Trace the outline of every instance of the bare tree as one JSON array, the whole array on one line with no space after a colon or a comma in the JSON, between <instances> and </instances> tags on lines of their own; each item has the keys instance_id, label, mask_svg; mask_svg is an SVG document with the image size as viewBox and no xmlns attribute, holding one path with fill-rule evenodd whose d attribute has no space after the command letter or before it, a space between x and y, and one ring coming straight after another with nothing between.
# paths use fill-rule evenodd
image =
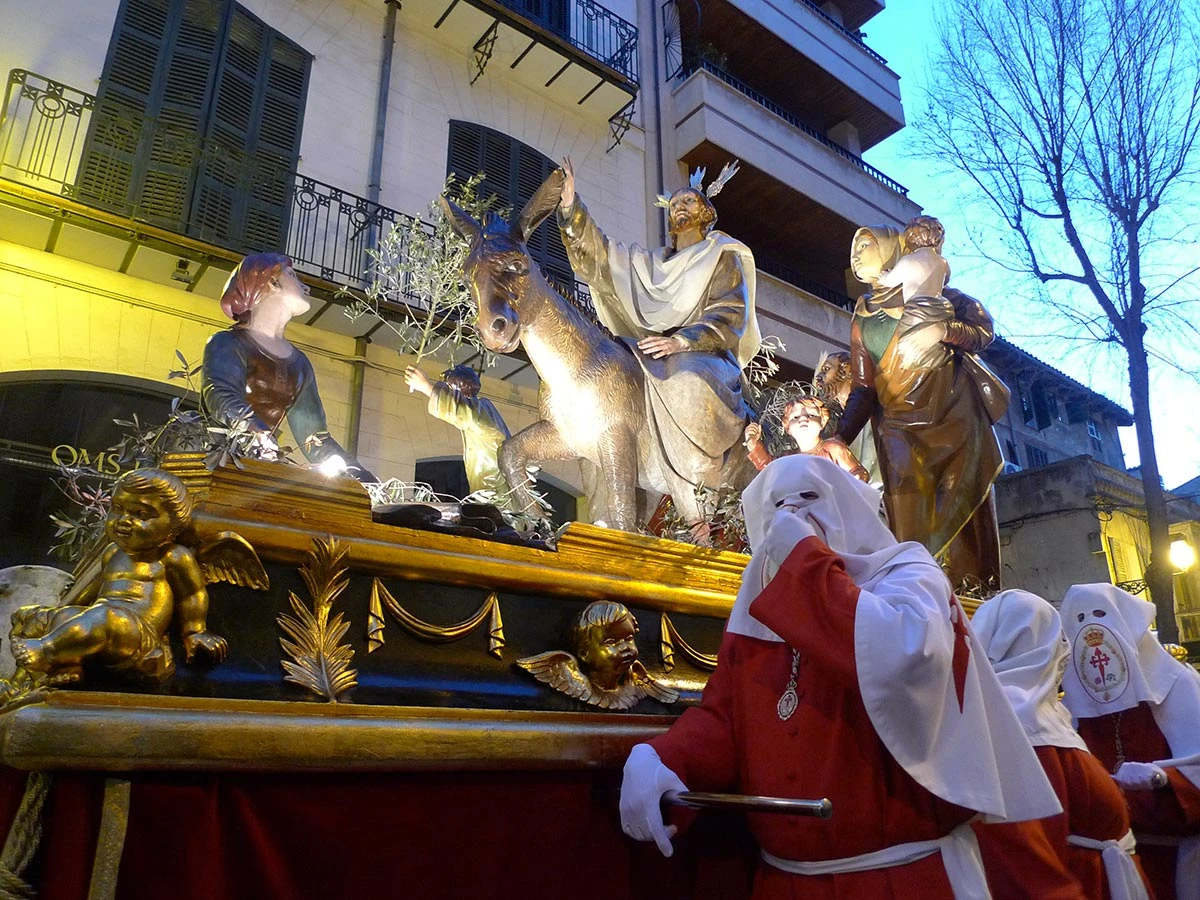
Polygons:
<instances>
[{"instance_id":1,"label":"bare tree","mask_svg":"<svg viewBox=\"0 0 1200 900\"><path fill-rule=\"evenodd\" d=\"M1123 347L1127 363L1151 544L1146 580L1157 607L1160 639L1177 641L1169 550L1169 519L1157 463L1150 408L1149 358L1172 365L1176 356L1157 347L1155 340L1194 341L1200 334L1189 278L1198 270L1181 262L1179 234L1171 234L1172 204L1192 204L1183 194L1197 172L1196 144L1200 120L1200 65L1192 6L1172 0L949 0L938 20L939 47L931 64L928 113L920 130L921 154L945 161L968 178L1004 222L995 258L1040 280L1050 303L1078 335Z\"/></svg>"}]
</instances>

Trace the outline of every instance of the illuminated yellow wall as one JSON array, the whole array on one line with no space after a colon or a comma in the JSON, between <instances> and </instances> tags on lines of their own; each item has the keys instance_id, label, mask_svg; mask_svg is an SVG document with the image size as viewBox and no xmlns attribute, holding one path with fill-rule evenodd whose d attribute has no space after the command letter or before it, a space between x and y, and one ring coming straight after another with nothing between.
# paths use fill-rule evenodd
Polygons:
<instances>
[{"instance_id":1,"label":"illuminated yellow wall","mask_svg":"<svg viewBox=\"0 0 1200 900\"><path fill-rule=\"evenodd\" d=\"M71 259L0 240L0 372L70 371L118 374L170 385L168 371L179 367L176 349L192 362L200 362L208 336L229 326L216 301ZM455 429L427 415L424 396L409 394L403 380L404 367L411 361L380 346L367 346L358 458L382 479L411 480L418 458L461 455L461 437ZM332 435L345 444L352 399L351 376L356 357L354 338L294 323L288 327L288 337L309 356L315 370ZM535 391L484 376L482 394L495 402L513 433L537 420ZM547 465L546 471L572 488L582 484L578 462ZM436 376L442 366L432 362L425 366L428 375ZM296 443L285 433L284 443Z\"/></svg>"},{"instance_id":2,"label":"illuminated yellow wall","mask_svg":"<svg viewBox=\"0 0 1200 900\"><path fill-rule=\"evenodd\" d=\"M1144 579L1145 567L1148 561L1149 533L1145 521L1116 509L1108 520L1101 518L1101 531L1104 549L1108 564L1110 577L1113 583Z\"/></svg>"},{"instance_id":3,"label":"illuminated yellow wall","mask_svg":"<svg viewBox=\"0 0 1200 900\"><path fill-rule=\"evenodd\" d=\"M1200 559L1196 559L1187 570L1175 572L1173 579L1177 616L1179 620L1181 639L1187 641L1200 641ZM1171 528L1171 541L1182 540L1189 544L1196 555L1200 558L1200 522L1190 521L1175 524Z\"/></svg>"}]
</instances>

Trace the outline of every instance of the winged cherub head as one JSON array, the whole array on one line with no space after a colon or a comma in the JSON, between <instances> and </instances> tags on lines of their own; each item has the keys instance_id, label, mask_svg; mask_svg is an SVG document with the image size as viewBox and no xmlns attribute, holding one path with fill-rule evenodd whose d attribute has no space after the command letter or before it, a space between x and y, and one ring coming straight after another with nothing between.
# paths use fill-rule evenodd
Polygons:
<instances>
[{"instance_id":1,"label":"winged cherub head","mask_svg":"<svg viewBox=\"0 0 1200 900\"><path fill-rule=\"evenodd\" d=\"M625 681L638 656L635 640L638 630L636 619L623 604L610 601L595 601L585 608L576 622L573 635L574 648L582 668L592 682L603 689L612 690Z\"/></svg>"},{"instance_id":2,"label":"winged cherub head","mask_svg":"<svg viewBox=\"0 0 1200 900\"><path fill-rule=\"evenodd\" d=\"M108 538L120 548L129 552L148 550L172 541L189 522L193 503L184 485L175 475L161 470L134 470L121 478L115 489L105 525Z\"/></svg>"}]
</instances>

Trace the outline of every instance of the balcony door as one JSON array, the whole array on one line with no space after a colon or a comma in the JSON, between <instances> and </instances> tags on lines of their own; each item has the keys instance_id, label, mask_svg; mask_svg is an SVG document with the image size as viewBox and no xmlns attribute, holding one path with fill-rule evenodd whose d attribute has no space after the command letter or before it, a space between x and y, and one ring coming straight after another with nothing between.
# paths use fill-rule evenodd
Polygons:
<instances>
[{"instance_id":1,"label":"balcony door","mask_svg":"<svg viewBox=\"0 0 1200 900\"><path fill-rule=\"evenodd\" d=\"M523 207L558 164L532 147L506 134L479 124L458 120L450 120L447 171L463 180L481 171L485 176L479 187L480 197L495 195L500 207L509 207L514 215ZM551 216L537 228L526 242L530 254L541 266L546 275L561 286L568 288L574 284L574 275L555 220Z\"/></svg>"},{"instance_id":2,"label":"balcony door","mask_svg":"<svg viewBox=\"0 0 1200 900\"><path fill-rule=\"evenodd\" d=\"M297 163L311 56L231 0L121 0L76 186L80 201L243 252L284 248L292 174Z\"/></svg>"}]
</instances>

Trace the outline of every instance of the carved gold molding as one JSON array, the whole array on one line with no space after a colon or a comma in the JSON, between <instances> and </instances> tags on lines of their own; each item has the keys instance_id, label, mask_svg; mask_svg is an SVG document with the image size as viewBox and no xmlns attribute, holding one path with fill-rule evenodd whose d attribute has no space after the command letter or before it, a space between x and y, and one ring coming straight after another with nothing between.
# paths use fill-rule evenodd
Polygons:
<instances>
[{"instance_id":1,"label":"carved gold molding","mask_svg":"<svg viewBox=\"0 0 1200 900\"><path fill-rule=\"evenodd\" d=\"M384 644L384 607L403 628L415 637L432 643L449 643L462 639L471 633L490 617L488 628L489 642L488 653L498 659L502 658L505 639L498 595L495 591L490 592L481 607L466 620L449 626L438 626L421 620L404 609L377 577L372 582L367 633L369 654Z\"/></svg>"},{"instance_id":2,"label":"carved gold molding","mask_svg":"<svg viewBox=\"0 0 1200 900\"><path fill-rule=\"evenodd\" d=\"M445 709L348 704L196 698L59 690L42 702L23 706L0 716L0 761L19 769L64 769L117 772L142 771L490 771L512 769L620 769L632 746L666 731L674 717L607 712L569 712Z\"/></svg>"},{"instance_id":3,"label":"carved gold molding","mask_svg":"<svg viewBox=\"0 0 1200 900\"><path fill-rule=\"evenodd\" d=\"M248 539L266 562L298 566L305 559L314 533L328 533L351 545L349 562L355 572L382 578L430 582L564 598L572 601L606 599L660 611L724 618L729 614L748 557L574 522L558 539L556 552L372 522L369 498L358 483L350 479L330 479L305 469L256 460L242 460L242 467L226 466L210 473L193 458L171 458L164 465L203 497L192 519L200 540L219 531L234 530Z\"/></svg>"},{"instance_id":4,"label":"carved gold molding","mask_svg":"<svg viewBox=\"0 0 1200 900\"><path fill-rule=\"evenodd\" d=\"M349 569L346 562L349 551L334 538L313 538L313 548L300 572L312 599L312 610L293 591L288 594L295 616L283 613L278 616L278 624L287 637L280 637L281 647L291 660L282 660L286 681L300 685L327 701L337 702L343 693L357 684L357 672L350 665L353 659L353 648L340 642L350 626L340 612L330 618L333 603L349 584Z\"/></svg>"},{"instance_id":5,"label":"carved gold molding","mask_svg":"<svg viewBox=\"0 0 1200 900\"><path fill-rule=\"evenodd\" d=\"M660 642L664 669L667 673L673 671L675 664L675 648L677 644L680 652L690 663L698 668L708 671L713 671L717 667L718 658L716 654L703 654L696 650L681 637L674 624L665 612L661 616L661 637Z\"/></svg>"}]
</instances>

